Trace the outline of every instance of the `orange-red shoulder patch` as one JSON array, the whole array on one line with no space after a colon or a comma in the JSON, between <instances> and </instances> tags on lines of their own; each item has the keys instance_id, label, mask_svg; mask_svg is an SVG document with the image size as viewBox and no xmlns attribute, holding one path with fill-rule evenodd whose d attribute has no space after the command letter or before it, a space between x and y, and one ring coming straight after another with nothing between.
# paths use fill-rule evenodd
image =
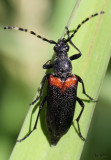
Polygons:
<instances>
[{"instance_id":1,"label":"orange-red shoulder patch","mask_svg":"<svg viewBox=\"0 0 111 160\"><path fill-rule=\"evenodd\" d=\"M73 75L71 76L73 77L69 77L64 81L63 82L60 78L56 77L55 77L51 75L49 79L49 84L57 87L61 89L62 93L64 93L66 89L66 88L70 88L72 86L77 85L78 81L77 77Z\"/></svg>"}]
</instances>

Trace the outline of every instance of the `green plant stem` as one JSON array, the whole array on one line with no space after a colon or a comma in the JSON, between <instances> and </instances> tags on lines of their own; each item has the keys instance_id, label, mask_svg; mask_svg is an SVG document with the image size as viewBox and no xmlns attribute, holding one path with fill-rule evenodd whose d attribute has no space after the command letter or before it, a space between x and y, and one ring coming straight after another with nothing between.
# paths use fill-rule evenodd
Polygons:
<instances>
[{"instance_id":1,"label":"green plant stem","mask_svg":"<svg viewBox=\"0 0 111 160\"><path fill-rule=\"evenodd\" d=\"M85 83L86 92L95 99L98 99L100 87L104 77L106 71L110 56L111 48L110 42L111 36L111 25L110 21L111 13L110 9L111 7L111 0L99 0L101 1L93 0L90 1L86 0L81 0L79 8L77 10L76 15L71 17L70 22L71 22L70 29L74 29L83 20L93 14L102 10L104 10L106 13L95 18L91 20L81 28L73 39L74 44L80 49L82 53L82 57L76 61L72 62L73 66L73 73L78 75L82 78ZM10 158L10 160L41 160L79 160L83 149L84 143L80 138L76 132L73 125L71 127L67 134L63 136L59 142L56 147L51 147L46 137L46 134L48 138L47 128L45 126L45 107L39 119L37 128L26 140L20 143L16 143L14 149ZM88 103L87 101L87 97L82 94L82 90L81 85L79 85L78 92L78 97L84 100L85 110L80 120L81 131L84 137L86 137L90 123L96 103L92 102ZM38 110L35 106L31 106L27 116L20 133L19 139L25 136L29 132L30 122L31 115L32 115L31 128L33 128L34 124L37 114ZM74 117L74 119L77 117L81 109L81 108L77 103L76 107L76 111ZM71 47L69 52L69 56L77 52ZM70 10L71 12L74 3L70 0ZM74 120L74 124L77 129L76 122ZM65 26L67 22L64 22ZM64 7L68 7L68 5Z\"/></svg>"}]
</instances>

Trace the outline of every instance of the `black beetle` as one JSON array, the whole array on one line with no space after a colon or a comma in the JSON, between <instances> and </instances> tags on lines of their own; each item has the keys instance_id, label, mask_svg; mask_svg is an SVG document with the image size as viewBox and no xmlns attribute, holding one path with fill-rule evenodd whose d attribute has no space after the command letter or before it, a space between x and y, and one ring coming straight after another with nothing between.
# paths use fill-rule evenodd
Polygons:
<instances>
[{"instance_id":1,"label":"black beetle","mask_svg":"<svg viewBox=\"0 0 111 160\"><path fill-rule=\"evenodd\" d=\"M56 145L59 140L69 129L72 123L74 115L76 102L77 100L78 102L82 108L76 120L77 121L78 129L79 136L84 140L85 140L81 133L79 125L79 121L85 107L83 101L79 98L77 96L77 89L78 83L79 81L82 85L83 89L83 94L84 94L91 100L96 101L88 95L86 94L84 85L83 81L79 76L72 74L72 66L71 61L77 59L81 56L81 51L75 46L71 40L74 36L75 34L81 26L83 24L93 17L94 17L105 12L103 10L99 13L94 14L87 18L79 24L75 30L69 31L67 27L66 28L67 32L66 33L68 37L67 39L63 38L58 40L58 42L44 38L32 31L29 31L26 29L15 27L7 26L9 27L4 27L4 29L11 29L23 31L28 32L42 39L42 40L55 45L54 50L56 54L56 56L52 64L51 61L47 61L43 66L44 69L48 69L52 68L53 72L45 75L42 81L42 86L40 91L40 95L30 104L34 104L43 96L43 92L46 80L48 80L47 93L47 94L42 100L39 107L39 111L37 117L33 130L30 132L23 138L16 141L22 141L28 137L36 128L39 116L45 102L47 101L47 106L46 117L47 127L51 137L51 143L52 145ZM80 53L70 56L72 57L68 57L67 52L68 54L69 48L68 42L69 43ZM71 35L69 33L73 32Z\"/></svg>"}]
</instances>

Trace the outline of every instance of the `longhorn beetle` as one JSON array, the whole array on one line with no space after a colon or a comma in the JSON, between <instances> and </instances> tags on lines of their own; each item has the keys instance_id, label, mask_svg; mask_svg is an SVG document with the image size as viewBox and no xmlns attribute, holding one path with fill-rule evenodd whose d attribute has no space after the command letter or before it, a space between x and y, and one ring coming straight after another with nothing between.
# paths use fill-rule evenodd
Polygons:
<instances>
[{"instance_id":1,"label":"longhorn beetle","mask_svg":"<svg viewBox=\"0 0 111 160\"><path fill-rule=\"evenodd\" d=\"M72 39L82 25L83 24L92 18L100 14L104 14L104 11L100 11L102 12L96 13L94 14L84 20L79 24L75 30L69 30L66 26L66 30L67 38L62 38L58 40L58 42L52 41L54 40L49 40L39 35L32 31L30 31L26 29L15 27L7 26L9 27L4 27L4 29L11 29L18 30L26 32L28 32L33 35L51 44L54 44L54 48L53 48L56 54L56 56L52 64L50 60L46 62L43 66L43 69L48 69L52 68L54 72L50 73L47 73L43 78L42 82L42 86L40 90L40 95L31 103L32 105L36 103L41 97L43 99L42 100L40 104L38 113L33 130L30 132L23 138L16 141L22 141L25 139L36 129L39 116L42 109L46 101L47 101L46 118L47 127L51 138L51 143L52 145L56 145L61 137L68 131L72 123L75 111L76 100L79 103L82 108L76 120L77 121L78 129L78 134L84 141L85 139L82 135L80 130L79 121L82 114L85 106L82 100L78 97L77 96L77 90L78 82L82 83L83 93L92 101L93 101L97 102L87 94L86 93L83 81L78 75L72 74L72 66L71 61L78 59L81 55L81 51L76 47L72 41ZM78 52L78 54L73 55L69 57L68 56L69 47L68 43L72 45ZM45 83L48 79L47 91L47 95L43 98L43 94ZM70 35L71 31L73 33Z\"/></svg>"}]
</instances>

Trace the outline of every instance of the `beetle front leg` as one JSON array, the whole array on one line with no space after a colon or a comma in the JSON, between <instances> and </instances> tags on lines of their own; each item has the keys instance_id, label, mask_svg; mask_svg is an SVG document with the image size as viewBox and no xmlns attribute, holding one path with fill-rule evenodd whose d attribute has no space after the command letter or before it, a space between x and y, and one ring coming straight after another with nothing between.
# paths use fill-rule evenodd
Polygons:
<instances>
[{"instance_id":1,"label":"beetle front leg","mask_svg":"<svg viewBox=\"0 0 111 160\"><path fill-rule=\"evenodd\" d=\"M78 51L79 51L79 53L71 56L69 57L71 61L76 59L80 58L82 54L81 55L81 51L71 42L73 41L69 41L72 46Z\"/></svg>"},{"instance_id":2,"label":"beetle front leg","mask_svg":"<svg viewBox=\"0 0 111 160\"><path fill-rule=\"evenodd\" d=\"M52 61L50 60L49 60L43 65L43 69L49 69L53 67L53 64L49 63Z\"/></svg>"},{"instance_id":3,"label":"beetle front leg","mask_svg":"<svg viewBox=\"0 0 111 160\"><path fill-rule=\"evenodd\" d=\"M80 53L70 56L69 58L71 61L77 59L81 57L82 53L81 52L74 44L71 40L67 41ZM65 28L67 31L68 39L70 39L69 31L68 27L65 27Z\"/></svg>"},{"instance_id":4,"label":"beetle front leg","mask_svg":"<svg viewBox=\"0 0 111 160\"><path fill-rule=\"evenodd\" d=\"M78 79L79 82L82 83L83 90L83 94L84 94L91 100L96 102L98 101L94 99L87 94L86 93L83 80L77 75L75 75Z\"/></svg>"}]
</instances>

